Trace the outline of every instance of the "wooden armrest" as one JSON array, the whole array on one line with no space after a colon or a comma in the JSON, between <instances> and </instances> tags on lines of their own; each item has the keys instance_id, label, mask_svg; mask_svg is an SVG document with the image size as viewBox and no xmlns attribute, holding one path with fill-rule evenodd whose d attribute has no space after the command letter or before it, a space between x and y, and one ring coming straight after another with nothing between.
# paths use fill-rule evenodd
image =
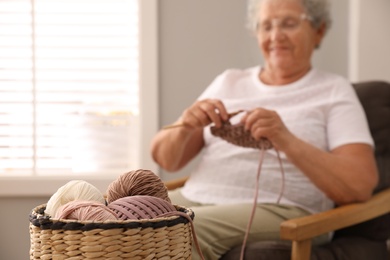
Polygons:
<instances>
[{"instance_id":1,"label":"wooden armrest","mask_svg":"<svg viewBox=\"0 0 390 260\"><path fill-rule=\"evenodd\" d=\"M164 183L168 190L172 190L177 188L182 187L189 177L187 176L180 178L164 182Z\"/></svg>"},{"instance_id":2,"label":"wooden armrest","mask_svg":"<svg viewBox=\"0 0 390 260\"><path fill-rule=\"evenodd\" d=\"M297 241L301 241L313 238L313 237L333 231L356 224L375 218L390 212L390 188L376 194L366 202L362 203L356 203L343 206L324 212L305 217L289 220L282 223L280 233L281 239Z\"/></svg>"}]
</instances>

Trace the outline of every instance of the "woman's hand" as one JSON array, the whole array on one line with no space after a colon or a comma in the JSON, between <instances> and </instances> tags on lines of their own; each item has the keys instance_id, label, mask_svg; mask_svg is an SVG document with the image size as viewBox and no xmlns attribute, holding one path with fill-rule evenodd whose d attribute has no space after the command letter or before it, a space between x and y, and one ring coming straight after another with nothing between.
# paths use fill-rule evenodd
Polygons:
<instances>
[{"instance_id":1,"label":"woman's hand","mask_svg":"<svg viewBox=\"0 0 390 260\"><path fill-rule=\"evenodd\" d=\"M223 121L228 120L228 115L225 107L220 100L212 99L207 99L205 100L197 101L183 112L181 116L173 125L178 126L168 130L166 129L159 131L153 139L151 145L151 153L154 160L163 168L168 171L176 171L182 168L196 156L200 152L204 145L203 132L203 128L213 122L217 127L221 126Z\"/></svg>"},{"instance_id":2,"label":"woman's hand","mask_svg":"<svg viewBox=\"0 0 390 260\"><path fill-rule=\"evenodd\" d=\"M289 131L278 114L277 112L270 110L262 108L257 108L247 112L247 114L242 117L241 122L244 125L246 130L250 131L253 137L258 141L261 137L266 138L271 142L276 149L283 151L284 147L294 138L293 134Z\"/></svg>"},{"instance_id":3,"label":"woman's hand","mask_svg":"<svg viewBox=\"0 0 390 260\"><path fill-rule=\"evenodd\" d=\"M214 123L216 127L220 127L222 124L222 122L228 120L228 114L224 105L220 100L214 99L206 99L204 100L198 101L185 110L183 112L179 120L179 122L188 128L202 128L212 123Z\"/></svg>"},{"instance_id":4,"label":"woman's hand","mask_svg":"<svg viewBox=\"0 0 390 260\"><path fill-rule=\"evenodd\" d=\"M262 137L268 138L275 148L285 153L286 157L297 167L320 189L331 199L337 204L341 205L348 203L367 200L371 195L374 188L378 181L376 165L373 155L372 147L366 144L359 143L342 145L330 151L324 151L298 138L290 132L284 124L280 117L276 112L262 108L257 108L248 112L241 120L247 130L251 132L252 136L257 140Z\"/></svg>"}]
</instances>

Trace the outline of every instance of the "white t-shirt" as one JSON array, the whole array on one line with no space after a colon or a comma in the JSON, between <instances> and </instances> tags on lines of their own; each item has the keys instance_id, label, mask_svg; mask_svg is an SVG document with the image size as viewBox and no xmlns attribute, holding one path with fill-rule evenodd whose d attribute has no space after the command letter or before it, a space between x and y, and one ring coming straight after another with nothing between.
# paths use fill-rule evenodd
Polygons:
<instances>
[{"instance_id":1,"label":"white t-shirt","mask_svg":"<svg viewBox=\"0 0 390 260\"><path fill-rule=\"evenodd\" d=\"M241 109L250 110L259 107L277 111L284 123L291 132L303 140L325 151L329 151L339 146L350 143L364 143L373 145L364 111L351 84L345 79L339 76L314 69L310 71L301 79L291 84L280 86L270 86L262 83L258 78L260 67L255 67L244 70L228 70L218 76L202 94L199 99L211 98L220 99L226 107L228 112L233 112ZM256 175L259 164L260 150L236 146L210 134L210 127L205 127L204 132L205 145L201 160L182 190L183 195L190 200L202 203L220 204L250 202L254 201ZM306 177L302 172L286 159L284 154L280 153L285 173L285 186L281 203L299 206L311 212L319 212L330 209L334 206L333 202ZM274 148L266 151L261 169L258 203L276 203L281 191L282 176L277 156ZM242 115L231 118L232 124L237 123Z\"/></svg>"}]
</instances>

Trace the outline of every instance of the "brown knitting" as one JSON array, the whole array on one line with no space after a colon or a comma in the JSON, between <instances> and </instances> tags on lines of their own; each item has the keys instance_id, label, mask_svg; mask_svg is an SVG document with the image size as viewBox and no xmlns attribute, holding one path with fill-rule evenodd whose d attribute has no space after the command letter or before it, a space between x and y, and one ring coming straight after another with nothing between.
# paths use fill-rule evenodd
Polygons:
<instances>
[{"instance_id":1,"label":"brown knitting","mask_svg":"<svg viewBox=\"0 0 390 260\"><path fill-rule=\"evenodd\" d=\"M249 148L262 149L269 149L273 147L271 142L267 138L262 138L259 140L254 139L249 131L246 131L243 124L238 124L232 125L228 120L221 125L223 126L217 129L214 125L210 129L212 134L223 139L228 142L236 145Z\"/></svg>"}]
</instances>

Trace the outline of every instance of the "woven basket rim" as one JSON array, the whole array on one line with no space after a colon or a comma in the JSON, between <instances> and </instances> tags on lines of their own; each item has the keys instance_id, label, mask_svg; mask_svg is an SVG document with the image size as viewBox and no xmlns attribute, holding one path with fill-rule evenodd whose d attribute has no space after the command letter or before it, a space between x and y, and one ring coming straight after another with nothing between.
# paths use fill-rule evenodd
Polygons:
<instances>
[{"instance_id":1,"label":"woven basket rim","mask_svg":"<svg viewBox=\"0 0 390 260\"><path fill-rule=\"evenodd\" d=\"M113 229L122 228L129 229L170 227L179 224L186 224L190 221L184 217L179 215L175 216L161 217L150 219L132 220L117 220L95 221L83 221L64 219L58 219L52 218L44 213L47 203L38 206L31 210L29 217L30 224L45 230L51 229L54 230L78 230L87 231L95 229ZM174 205L177 211L185 213L193 220L195 215L191 209L178 205Z\"/></svg>"}]
</instances>

